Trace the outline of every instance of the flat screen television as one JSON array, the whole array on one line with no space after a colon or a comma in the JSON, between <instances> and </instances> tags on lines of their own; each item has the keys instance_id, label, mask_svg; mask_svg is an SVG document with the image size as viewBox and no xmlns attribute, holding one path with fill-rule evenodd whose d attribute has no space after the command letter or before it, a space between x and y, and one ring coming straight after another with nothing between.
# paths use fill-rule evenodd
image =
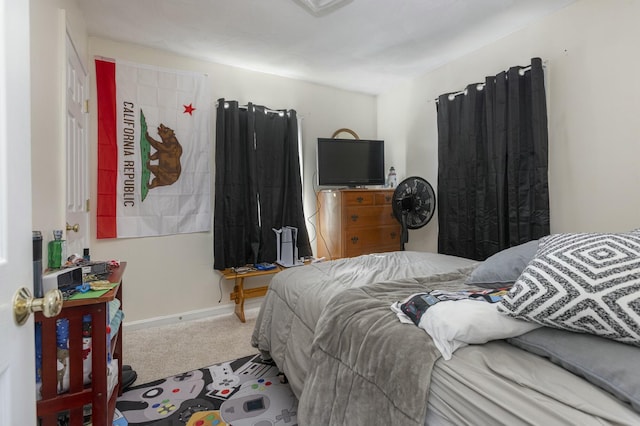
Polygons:
<instances>
[{"instance_id":1,"label":"flat screen television","mask_svg":"<svg viewBox=\"0 0 640 426\"><path fill-rule=\"evenodd\" d=\"M327 138L318 138L317 147L317 163L318 185L323 186L343 186L354 187L372 185L385 185L384 140L363 140Z\"/></svg>"}]
</instances>

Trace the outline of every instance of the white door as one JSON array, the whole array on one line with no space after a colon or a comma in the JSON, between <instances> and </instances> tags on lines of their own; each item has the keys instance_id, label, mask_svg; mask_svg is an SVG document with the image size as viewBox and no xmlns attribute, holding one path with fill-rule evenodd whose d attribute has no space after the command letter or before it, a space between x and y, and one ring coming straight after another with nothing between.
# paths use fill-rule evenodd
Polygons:
<instances>
[{"instance_id":1,"label":"white door","mask_svg":"<svg viewBox=\"0 0 640 426\"><path fill-rule=\"evenodd\" d=\"M0 0L0 341L2 345L0 352L0 426L36 424L35 403L35 390L33 316L22 326L17 326L13 319L12 300L19 287L32 288L31 197L30 130L29 33L29 1Z\"/></svg>"},{"instance_id":2,"label":"white door","mask_svg":"<svg viewBox=\"0 0 640 426\"><path fill-rule=\"evenodd\" d=\"M88 113L87 109L88 89L88 76L71 38L66 30L66 20L62 11L61 16L61 28L65 28L65 68L63 72L66 104L64 121L65 125L66 157L66 216L67 228L65 237L68 255L75 254L82 256L84 248L89 248L89 214L88 139Z\"/></svg>"}]
</instances>

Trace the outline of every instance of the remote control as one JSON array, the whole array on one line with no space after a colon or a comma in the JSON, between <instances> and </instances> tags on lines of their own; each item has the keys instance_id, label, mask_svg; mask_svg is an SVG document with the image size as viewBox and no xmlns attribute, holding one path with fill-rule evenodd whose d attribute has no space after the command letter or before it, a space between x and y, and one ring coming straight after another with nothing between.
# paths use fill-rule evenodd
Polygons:
<instances>
[{"instance_id":1,"label":"remote control","mask_svg":"<svg viewBox=\"0 0 640 426\"><path fill-rule=\"evenodd\" d=\"M264 262L263 263L259 263L254 265L254 267L258 270L271 270L276 268L276 265L272 263L268 263Z\"/></svg>"},{"instance_id":2,"label":"remote control","mask_svg":"<svg viewBox=\"0 0 640 426\"><path fill-rule=\"evenodd\" d=\"M256 269L254 269L248 266L244 266L242 267L238 267L232 268L235 273L241 274L249 272Z\"/></svg>"}]
</instances>

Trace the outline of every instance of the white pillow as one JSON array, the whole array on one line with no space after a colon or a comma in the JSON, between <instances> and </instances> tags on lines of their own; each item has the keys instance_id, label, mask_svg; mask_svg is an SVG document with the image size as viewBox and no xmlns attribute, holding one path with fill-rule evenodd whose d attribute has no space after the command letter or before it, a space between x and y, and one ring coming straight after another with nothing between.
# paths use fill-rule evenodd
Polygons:
<instances>
[{"instance_id":1,"label":"white pillow","mask_svg":"<svg viewBox=\"0 0 640 426\"><path fill-rule=\"evenodd\" d=\"M636 230L629 233L574 233L554 234L541 239L537 254L527 266L512 288L498 304L499 311L506 315L569 331L593 334L625 343L640 346L640 233Z\"/></svg>"},{"instance_id":2,"label":"white pillow","mask_svg":"<svg viewBox=\"0 0 640 426\"><path fill-rule=\"evenodd\" d=\"M497 310L497 304L474 300L459 300L455 301L442 301L430 307L423 315L418 325L430 335L445 360L449 360L456 349L471 344L483 344L492 340L515 337L540 327L539 324L513 318L500 314Z\"/></svg>"}]
</instances>

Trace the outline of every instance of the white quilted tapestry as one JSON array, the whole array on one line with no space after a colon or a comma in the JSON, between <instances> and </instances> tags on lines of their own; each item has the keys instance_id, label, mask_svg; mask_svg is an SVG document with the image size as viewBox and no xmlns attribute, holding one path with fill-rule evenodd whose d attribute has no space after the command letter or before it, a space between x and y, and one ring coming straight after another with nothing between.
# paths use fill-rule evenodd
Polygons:
<instances>
[{"instance_id":1,"label":"white quilted tapestry","mask_svg":"<svg viewBox=\"0 0 640 426\"><path fill-rule=\"evenodd\" d=\"M554 234L541 239L537 254L527 266L512 288L498 305L498 310L506 315L535 322L541 325L597 335L615 340L640 346L640 234L634 231L630 233L611 234L599 233L571 234Z\"/></svg>"}]
</instances>

